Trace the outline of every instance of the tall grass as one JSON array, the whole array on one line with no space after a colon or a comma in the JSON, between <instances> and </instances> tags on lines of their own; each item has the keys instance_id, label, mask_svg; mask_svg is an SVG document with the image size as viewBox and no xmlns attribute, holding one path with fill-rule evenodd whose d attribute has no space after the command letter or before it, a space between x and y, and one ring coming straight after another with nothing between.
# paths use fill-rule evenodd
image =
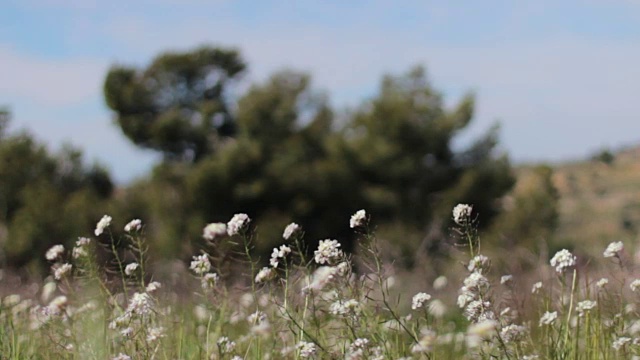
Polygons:
<instances>
[{"instance_id":1,"label":"tall grass","mask_svg":"<svg viewBox=\"0 0 640 360\"><path fill-rule=\"evenodd\" d=\"M614 359L636 357L640 352L640 320L636 307L640 282L631 278L622 243L611 243L602 256L611 268L609 279L590 277L588 266L578 266L580 261L566 249L556 254L548 264L540 264L539 282L523 285L516 276L493 273L490 259L484 255L471 206L459 205L453 211L457 241L469 254L461 269L437 278L432 287L410 294L399 291L380 252L380 247L367 214L359 210L348 222L359 237L358 257L343 252L338 240L324 239L312 254L304 248L304 230L292 223L284 231L282 245L274 249L268 266L264 267L251 255L255 237L248 216L238 213L230 222L207 224L202 233L209 246L191 259L189 275L179 273L166 284L157 283L148 272L149 262L143 224L137 219L126 225L126 237L114 238L109 230L111 218L106 216L97 225L92 239L81 237L69 252L61 246L54 247L45 255L52 264L52 275L33 298L5 295L0 308L0 350L4 359L464 359ZM460 281L456 299L443 290L449 277ZM522 292L523 286L532 291Z\"/></svg>"}]
</instances>

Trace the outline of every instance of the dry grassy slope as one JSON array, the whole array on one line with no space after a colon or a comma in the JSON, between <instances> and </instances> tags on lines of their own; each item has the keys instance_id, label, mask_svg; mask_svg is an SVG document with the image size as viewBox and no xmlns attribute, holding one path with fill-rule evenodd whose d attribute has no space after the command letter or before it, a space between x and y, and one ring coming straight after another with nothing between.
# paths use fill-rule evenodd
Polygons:
<instances>
[{"instance_id":1,"label":"dry grassy slope","mask_svg":"<svg viewBox=\"0 0 640 360\"><path fill-rule=\"evenodd\" d=\"M559 205L560 221L556 236L559 241L570 241L576 244L583 244L593 251L597 251L610 242L616 240L624 240L628 244L635 244L640 228L640 147L621 151L615 154L615 160L610 164L594 161L587 161L554 165L553 181L560 195Z\"/></svg>"}]
</instances>

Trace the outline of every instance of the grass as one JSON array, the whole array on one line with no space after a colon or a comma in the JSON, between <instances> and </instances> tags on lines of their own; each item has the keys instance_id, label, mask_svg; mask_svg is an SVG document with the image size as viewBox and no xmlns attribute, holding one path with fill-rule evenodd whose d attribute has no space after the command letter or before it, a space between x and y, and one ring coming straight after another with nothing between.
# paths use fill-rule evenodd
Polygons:
<instances>
[{"instance_id":1,"label":"grass","mask_svg":"<svg viewBox=\"0 0 640 360\"><path fill-rule=\"evenodd\" d=\"M364 212L355 214L350 223L359 236L358 256L343 253L337 241L323 241L310 258L304 246L304 231L292 224L285 233L282 247L275 248L269 266L263 267L251 255L255 237L247 216L235 216L229 223L209 224L202 233L210 246L192 258L188 273L164 269L169 273L160 284L150 275L143 225L131 222L126 238L112 238L107 217L100 222L94 239L81 238L74 249L53 248L48 254L53 274L34 296L5 295L0 308L0 349L3 359L421 359L619 359L640 355L640 315L636 308L640 283L633 280L633 262L627 257L622 244L614 244L595 270L566 250L537 265L535 276L498 273L484 254L471 209L463 207L454 212L457 225L452 235L466 254L463 263L438 277L432 286L419 288L402 282L393 272L393 264L383 263L374 227ZM601 268L606 269L606 281L602 277Z\"/></svg>"}]
</instances>

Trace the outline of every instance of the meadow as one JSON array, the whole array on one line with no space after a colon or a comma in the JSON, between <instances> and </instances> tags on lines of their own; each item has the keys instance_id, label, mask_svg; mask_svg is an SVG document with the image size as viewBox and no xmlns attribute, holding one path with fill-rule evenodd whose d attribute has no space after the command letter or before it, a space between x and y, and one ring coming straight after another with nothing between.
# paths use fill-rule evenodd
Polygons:
<instances>
[{"instance_id":1,"label":"meadow","mask_svg":"<svg viewBox=\"0 0 640 360\"><path fill-rule=\"evenodd\" d=\"M640 289L640 279L633 278L633 261L626 256L624 242L611 242L596 261L584 261L564 248L539 264L530 274L504 274L492 265L492 259L484 255L477 227L478 217L471 205L460 204L453 209L453 239L460 251L460 258L447 272L428 279L429 287L411 283L413 278L397 276L393 263L384 262L374 220L362 209L345 221L358 236L358 253L346 254L337 239L320 240L317 249L306 249L304 229L293 222L283 230L282 245L274 248L267 265L252 256L256 233L247 214L237 214L228 222L206 224L202 234L208 246L181 267L168 264L164 276L151 275L144 224L136 219L126 224L124 238L111 235L112 218L105 215L97 224L92 237L80 237L71 250L56 244L45 255L51 266L51 274L43 284L13 289L15 293L3 295L0 311L0 350L3 359L450 359L640 359L640 315L636 306Z\"/></svg>"}]
</instances>

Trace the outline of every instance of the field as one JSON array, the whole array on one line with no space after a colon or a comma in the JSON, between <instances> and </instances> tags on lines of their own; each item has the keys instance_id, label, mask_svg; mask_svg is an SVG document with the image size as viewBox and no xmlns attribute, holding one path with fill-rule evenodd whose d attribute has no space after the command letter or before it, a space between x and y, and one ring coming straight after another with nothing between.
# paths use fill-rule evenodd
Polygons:
<instances>
[{"instance_id":1,"label":"field","mask_svg":"<svg viewBox=\"0 0 640 360\"><path fill-rule=\"evenodd\" d=\"M462 251L459 269L429 279L429 287L406 283L411 278L394 276L393 264L383 264L374 223L364 210L345 220L359 236L358 256L344 253L338 241L326 239L306 258L303 246L304 230L293 223L283 230L283 244L274 249L268 266L260 267L250 254L254 235L248 215L238 214L227 223L210 223L202 231L210 246L204 252L194 255L187 271L169 269L162 283L149 276L143 223L136 219L127 224L125 238L114 239L110 233L111 217L101 218L91 238L80 238L72 250L56 245L45 254L53 272L47 283L30 291L32 296L16 294L4 296L0 309L0 349L5 359L477 359L608 359L631 358L640 353L640 318L636 308L640 283L631 276L632 262L626 254L624 242L614 242L601 249L599 259L587 264L565 249L539 264L534 277L497 273L488 257L481 254L480 235L476 227L477 216L470 205L457 205L452 214L456 226L452 235ZM101 253L111 254L109 262L102 261Z\"/></svg>"}]
</instances>

